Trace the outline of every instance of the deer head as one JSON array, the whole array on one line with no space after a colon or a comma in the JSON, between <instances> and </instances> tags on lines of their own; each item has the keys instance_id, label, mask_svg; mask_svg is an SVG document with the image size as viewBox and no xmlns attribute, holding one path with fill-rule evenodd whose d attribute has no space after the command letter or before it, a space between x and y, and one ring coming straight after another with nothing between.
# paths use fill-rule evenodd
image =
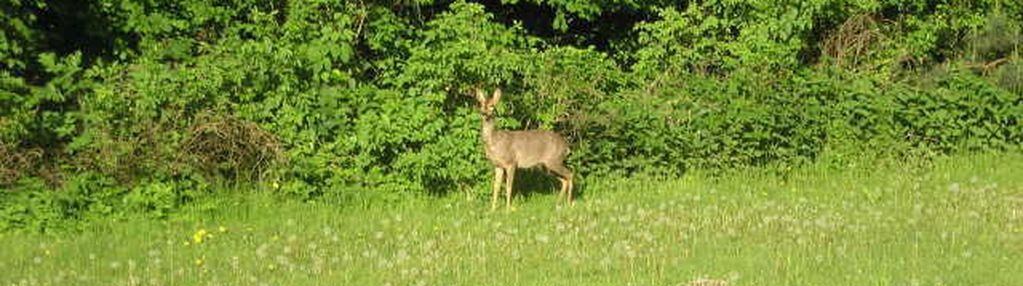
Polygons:
<instances>
[{"instance_id":1,"label":"deer head","mask_svg":"<svg viewBox=\"0 0 1023 286\"><path fill-rule=\"evenodd\" d=\"M483 90L479 88L476 88L475 91L476 98L479 104L479 109L486 119L492 119L495 115L496 106L498 103L502 95L502 92L500 88L495 89L493 94L490 99L487 99Z\"/></svg>"}]
</instances>

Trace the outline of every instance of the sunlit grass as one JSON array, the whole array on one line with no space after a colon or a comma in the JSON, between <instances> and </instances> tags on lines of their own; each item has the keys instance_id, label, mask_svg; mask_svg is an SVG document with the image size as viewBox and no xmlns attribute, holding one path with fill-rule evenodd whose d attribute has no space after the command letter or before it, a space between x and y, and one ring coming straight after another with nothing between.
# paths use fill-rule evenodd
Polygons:
<instances>
[{"instance_id":1,"label":"sunlit grass","mask_svg":"<svg viewBox=\"0 0 1023 286\"><path fill-rule=\"evenodd\" d=\"M590 180L580 201L570 208L556 208L553 194L541 193L516 201L517 211L489 212L486 198L467 202L463 196L419 200L398 205L368 209L331 204L287 202L259 193L227 198L211 212L201 207L166 221L143 220L95 224L82 233L51 236L9 233L0 238L0 282L4 285L568 285L854 285L1014 285L1023 279L1023 156L1000 154L947 158L926 167L890 167L841 171L810 168L779 176L751 170L712 178L697 175L668 179Z\"/></svg>"}]
</instances>

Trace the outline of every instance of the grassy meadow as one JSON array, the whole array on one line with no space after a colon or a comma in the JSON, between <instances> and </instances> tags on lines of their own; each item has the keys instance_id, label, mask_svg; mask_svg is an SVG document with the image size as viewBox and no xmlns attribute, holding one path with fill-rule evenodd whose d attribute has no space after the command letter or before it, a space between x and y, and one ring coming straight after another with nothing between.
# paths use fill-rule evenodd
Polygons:
<instances>
[{"instance_id":1,"label":"grassy meadow","mask_svg":"<svg viewBox=\"0 0 1023 286\"><path fill-rule=\"evenodd\" d=\"M302 203L280 199L261 191L221 196L216 207L197 206L165 220L142 219L113 222L92 222L81 232L58 234L9 233L0 235L0 285L1018 285L1023 275L1023 155L991 154L950 157L929 162L838 170L816 167L781 173L752 170L707 176L694 172L682 178L635 178L584 181L582 197L571 207L556 207L554 193L542 192L516 197L516 210L491 212L483 189L473 201L457 195L421 199L394 205L363 207L320 202Z\"/></svg>"},{"instance_id":2,"label":"grassy meadow","mask_svg":"<svg viewBox=\"0 0 1023 286\"><path fill-rule=\"evenodd\" d=\"M434 0L229 0L0 0L0 286L11 285L717 285L1023 285L1023 0L943 1L917 0L728 0L724 1ZM576 176L577 200L573 205L557 205L557 181L537 171L518 172L515 208L490 211L491 153L513 154L517 163L561 153ZM565 141L539 134L536 130L555 132Z\"/></svg>"}]
</instances>

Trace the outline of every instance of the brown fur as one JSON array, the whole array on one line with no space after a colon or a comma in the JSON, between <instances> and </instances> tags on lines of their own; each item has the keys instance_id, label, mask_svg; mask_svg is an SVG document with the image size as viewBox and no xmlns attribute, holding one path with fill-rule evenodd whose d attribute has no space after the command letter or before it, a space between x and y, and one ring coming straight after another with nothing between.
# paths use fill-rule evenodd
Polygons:
<instances>
[{"instance_id":1,"label":"brown fur","mask_svg":"<svg viewBox=\"0 0 1023 286\"><path fill-rule=\"evenodd\" d=\"M503 180L506 190L506 204L510 209L515 169L541 166L555 174L562 183L559 198L566 195L568 203L572 202L573 173L564 165L564 161L569 152L569 145L563 137L554 132L543 130L506 131L496 130L494 126L495 116L495 108L501 97L502 93L500 89L495 90L493 96L489 99L485 98L485 94L481 89L476 89L476 97L480 104L480 111L483 116L481 135L487 157L495 167L495 178L493 184L491 209L496 209L501 185Z\"/></svg>"}]
</instances>

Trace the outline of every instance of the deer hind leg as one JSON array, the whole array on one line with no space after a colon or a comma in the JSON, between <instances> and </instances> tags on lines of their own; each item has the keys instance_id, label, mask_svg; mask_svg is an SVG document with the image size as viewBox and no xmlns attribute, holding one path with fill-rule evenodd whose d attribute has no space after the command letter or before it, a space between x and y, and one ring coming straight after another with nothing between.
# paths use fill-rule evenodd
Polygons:
<instances>
[{"instance_id":1,"label":"deer hind leg","mask_svg":"<svg viewBox=\"0 0 1023 286\"><path fill-rule=\"evenodd\" d=\"M496 210L497 206L497 201L500 193L500 189L503 178L504 173L504 169L499 167L495 167L495 176L493 181L492 190L491 210Z\"/></svg>"},{"instance_id":2,"label":"deer hind leg","mask_svg":"<svg viewBox=\"0 0 1023 286\"><path fill-rule=\"evenodd\" d=\"M567 183L565 179L557 175L557 179L561 182L557 200L560 204L560 202L565 194L567 185Z\"/></svg>"},{"instance_id":3,"label":"deer hind leg","mask_svg":"<svg viewBox=\"0 0 1023 286\"><path fill-rule=\"evenodd\" d=\"M574 178L572 174L569 174L569 175L567 179L568 184L567 191L567 199L569 203L572 203L573 199Z\"/></svg>"},{"instance_id":4,"label":"deer hind leg","mask_svg":"<svg viewBox=\"0 0 1023 286\"><path fill-rule=\"evenodd\" d=\"M572 201L573 176L572 172L561 163L557 163L555 164L551 164L546 166L549 170L557 175L559 180L562 184L561 189L559 193L559 199L564 195L569 203Z\"/></svg>"},{"instance_id":5,"label":"deer hind leg","mask_svg":"<svg viewBox=\"0 0 1023 286\"><path fill-rule=\"evenodd\" d=\"M513 184L514 181L516 168L512 167L505 170L506 182L506 206L510 209L512 204L512 200Z\"/></svg>"}]
</instances>

